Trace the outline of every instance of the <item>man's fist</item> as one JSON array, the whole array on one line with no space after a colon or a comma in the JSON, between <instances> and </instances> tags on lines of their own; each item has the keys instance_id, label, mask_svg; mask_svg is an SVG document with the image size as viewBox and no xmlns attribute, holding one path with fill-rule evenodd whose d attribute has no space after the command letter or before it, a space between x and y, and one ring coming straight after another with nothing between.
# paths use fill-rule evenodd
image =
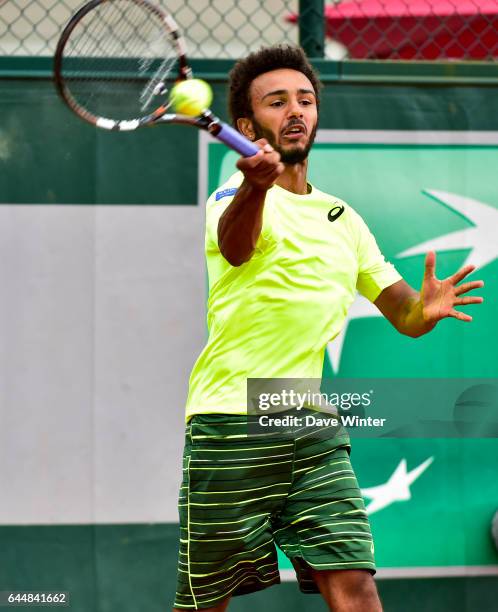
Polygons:
<instances>
[{"instance_id":1,"label":"man's fist","mask_svg":"<svg viewBox=\"0 0 498 612\"><path fill-rule=\"evenodd\" d=\"M270 145L266 139L261 139L255 142L260 146L260 150L254 155L250 157L241 157L236 164L238 169L243 172L246 181L255 188L265 191L272 187L280 175L284 170L284 165L280 160L280 154Z\"/></svg>"}]
</instances>

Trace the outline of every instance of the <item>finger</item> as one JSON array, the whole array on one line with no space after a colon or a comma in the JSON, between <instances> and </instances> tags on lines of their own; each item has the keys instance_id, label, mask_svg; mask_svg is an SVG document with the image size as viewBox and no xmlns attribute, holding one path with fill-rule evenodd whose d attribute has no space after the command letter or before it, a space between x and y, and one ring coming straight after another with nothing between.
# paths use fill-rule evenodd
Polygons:
<instances>
[{"instance_id":1,"label":"finger","mask_svg":"<svg viewBox=\"0 0 498 612\"><path fill-rule=\"evenodd\" d=\"M276 170L278 166L281 162L280 161L280 157L278 156L274 157L267 154L261 161L261 170L266 169L272 171Z\"/></svg>"},{"instance_id":2,"label":"finger","mask_svg":"<svg viewBox=\"0 0 498 612\"><path fill-rule=\"evenodd\" d=\"M267 164L272 164L272 163L276 165L280 160L280 154L276 151L271 148L269 150L263 149L264 155L264 162ZM268 147L272 147L269 144Z\"/></svg>"},{"instance_id":3,"label":"finger","mask_svg":"<svg viewBox=\"0 0 498 612\"><path fill-rule=\"evenodd\" d=\"M284 165L280 163L275 170L270 176L269 179L274 182L275 181L277 180L284 170Z\"/></svg>"},{"instance_id":4,"label":"finger","mask_svg":"<svg viewBox=\"0 0 498 612\"><path fill-rule=\"evenodd\" d=\"M264 156L264 151L260 148L256 153L250 156L245 157L245 156L239 158L237 162L243 165L251 166L256 158L263 158Z\"/></svg>"},{"instance_id":5,"label":"finger","mask_svg":"<svg viewBox=\"0 0 498 612\"><path fill-rule=\"evenodd\" d=\"M275 167L265 167L257 168L249 172L245 175L251 180L260 185L264 184L268 185L267 189L277 180L281 173L282 172L277 171Z\"/></svg>"},{"instance_id":6,"label":"finger","mask_svg":"<svg viewBox=\"0 0 498 612\"><path fill-rule=\"evenodd\" d=\"M426 256L425 261L425 278L435 278L435 266L436 256L434 251L429 251Z\"/></svg>"},{"instance_id":7,"label":"finger","mask_svg":"<svg viewBox=\"0 0 498 612\"><path fill-rule=\"evenodd\" d=\"M262 154L272 152L274 151L273 147L269 144L267 140L263 138L253 142L260 147L259 151L253 155L239 159L239 161L247 160L251 160L257 156L261 157ZM249 163L249 167L251 167L250 165ZM237 166L238 168L238 163Z\"/></svg>"},{"instance_id":8,"label":"finger","mask_svg":"<svg viewBox=\"0 0 498 612\"><path fill-rule=\"evenodd\" d=\"M260 162L254 167L249 171L260 177L267 176L272 173L276 171L279 166L280 162L278 158L270 160L264 158L258 161Z\"/></svg>"},{"instance_id":9,"label":"finger","mask_svg":"<svg viewBox=\"0 0 498 612\"><path fill-rule=\"evenodd\" d=\"M484 302L482 297L472 296L465 296L467 297L457 299L454 301L454 305L461 305L476 304Z\"/></svg>"},{"instance_id":10,"label":"finger","mask_svg":"<svg viewBox=\"0 0 498 612\"><path fill-rule=\"evenodd\" d=\"M456 287L455 288L455 295L460 295L467 292L477 288L479 288L484 286L484 282L482 281L473 281L471 282L467 282L463 284Z\"/></svg>"},{"instance_id":11,"label":"finger","mask_svg":"<svg viewBox=\"0 0 498 612\"><path fill-rule=\"evenodd\" d=\"M465 322L470 322L472 321L472 317L463 312L452 309L447 316L452 317Z\"/></svg>"},{"instance_id":12,"label":"finger","mask_svg":"<svg viewBox=\"0 0 498 612\"><path fill-rule=\"evenodd\" d=\"M264 151L260 149L257 153L249 157L242 157L237 160L236 164L237 168L243 172L249 170L256 168L263 160L265 155Z\"/></svg>"},{"instance_id":13,"label":"finger","mask_svg":"<svg viewBox=\"0 0 498 612\"><path fill-rule=\"evenodd\" d=\"M265 138L261 138L254 142L266 153L270 153L274 152L274 148Z\"/></svg>"},{"instance_id":14,"label":"finger","mask_svg":"<svg viewBox=\"0 0 498 612\"><path fill-rule=\"evenodd\" d=\"M455 285L459 282L469 274L475 270L476 266L472 265L468 265L466 266L465 266L459 270L448 279L451 283Z\"/></svg>"},{"instance_id":15,"label":"finger","mask_svg":"<svg viewBox=\"0 0 498 612\"><path fill-rule=\"evenodd\" d=\"M263 176L275 172L281 163L279 157L270 158L270 155L263 154L263 157L259 161L258 165L254 168L254 172L259 176Z\"/></svg>"}]
</instances>

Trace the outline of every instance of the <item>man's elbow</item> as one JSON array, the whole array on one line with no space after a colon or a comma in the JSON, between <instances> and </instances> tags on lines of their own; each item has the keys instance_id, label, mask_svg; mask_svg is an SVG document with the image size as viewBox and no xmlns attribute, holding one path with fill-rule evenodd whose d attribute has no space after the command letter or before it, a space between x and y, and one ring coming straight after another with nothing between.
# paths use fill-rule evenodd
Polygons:
<instances>
[{"instance_id":1,"label":"man's elbow","mask_svg":"<svg viewBox=\"0 0 498 612\"><path fill-rule=\"evenodd\" d=\"M251 259L253 251L245 253L239 249L231 249L220 243L219 245L220 251L222 255L231 266L235 267L239 267Z\"/></svg>"},{"instance_id":2,"label":"man's elbow","mask_svg":"<svg viewBox=\"0 0 498 612\"><path fill-rule=\"evenodd\" d=\"M240 257L228 256L222 253L223 256L230 265L234 267L239 267L247 261L249 260Z\"/></svg>"}]
</instances>

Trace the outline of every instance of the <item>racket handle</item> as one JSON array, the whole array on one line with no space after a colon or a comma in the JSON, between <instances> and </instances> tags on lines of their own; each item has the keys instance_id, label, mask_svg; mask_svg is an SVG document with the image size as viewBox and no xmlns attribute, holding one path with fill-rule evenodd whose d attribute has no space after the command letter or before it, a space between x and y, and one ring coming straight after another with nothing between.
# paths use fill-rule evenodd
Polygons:
<instances>
[{"instance_id":1,"label":"racket handle","mask_svg":"<svg viewBox=\"0 0 498 612\"><path fill-rule=\"evenodd\" d=\"M245 157L249 157L256 154L260 150L258 146L253 143L240 133L227 124L221 122L216 125L216 131L212 130L212 135Z\"/></svg>"}]
</instances>

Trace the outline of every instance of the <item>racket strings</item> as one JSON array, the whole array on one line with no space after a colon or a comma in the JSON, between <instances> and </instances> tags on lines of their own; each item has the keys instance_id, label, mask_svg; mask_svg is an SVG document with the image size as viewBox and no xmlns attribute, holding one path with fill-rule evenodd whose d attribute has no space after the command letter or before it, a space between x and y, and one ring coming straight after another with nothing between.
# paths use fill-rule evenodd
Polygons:
<instances>
[{"instance_id":1,"label":"racket strings","mask_svg":"<svg viewBox=\"0 0 498 612\"><path fill-rule=\"evenodd\" d=\"M74 27L64 48L61 73L66 88L77 105L94 116L120 120L129 120L148 115L164 103L167 90L164 82L178 75L178 53L173 36L169 34L160 16L139 0L109 0L87 13Z\"/></svg>"}]
</instances>

